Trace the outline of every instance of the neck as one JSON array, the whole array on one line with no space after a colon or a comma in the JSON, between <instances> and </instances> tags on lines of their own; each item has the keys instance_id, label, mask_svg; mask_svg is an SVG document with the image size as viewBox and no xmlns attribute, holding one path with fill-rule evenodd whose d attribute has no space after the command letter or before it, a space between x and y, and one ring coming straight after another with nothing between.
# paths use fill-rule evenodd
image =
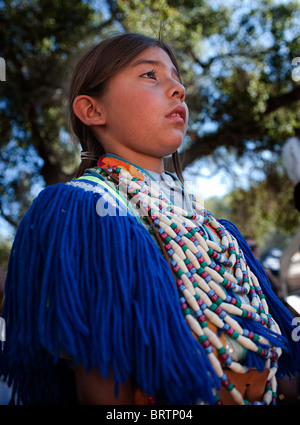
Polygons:
<instances>
[{"instance_id":1,"label":"neck","mask_svg":"<svg viewBox=\"0 0 300 425\"><path fill-rule=\"evenodd\" d=\"M125 152L115 152L111 150L106 154L108 155L112 155L116 156L141 168L161 174L164 172L164 162L163 158L150 157L147 155L135 152L130 152L130 154Z\"/></svg>"}]
</instances>

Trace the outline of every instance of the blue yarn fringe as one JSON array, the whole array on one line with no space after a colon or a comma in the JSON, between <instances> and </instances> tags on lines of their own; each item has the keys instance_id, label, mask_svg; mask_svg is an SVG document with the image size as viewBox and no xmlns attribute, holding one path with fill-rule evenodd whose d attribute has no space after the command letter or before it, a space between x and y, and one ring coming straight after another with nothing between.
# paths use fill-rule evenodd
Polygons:
<instances>
[{"instance_id":1,"label":"blue yarn fringe","mask_svg":"<svg viewBox=\"0 0 300 425\"><path fill-rule=\"evenodd\" d=\"M168 265L146 229L132 216L110 216L100 217L96 212L96 204L100 194L69 185L59 184L48 187L40 193L21 222L16 235L9 262L6 284L6 295L3 314L7 329L5 349L1 359L1 373L6 381L13 386L13 395L24 404L62 404L63 395L55 370L62 352L68 353L75 364L83 363L86 369L97 367L103 377L107 377L112 367L116 385L133 377L135 385L150 396L156 396L167 404L194 404L200 399L211 404L215 402L213 388L219 389L219 381L202 347L193 337L181 312L176 287Z\"/></svg>"},{"instance_id":2,"label":"blue yarn fringe","mask_svg":"<svg viewBox=\"0 0 300 425\"><path fill-rule=\"evenodd\" d=\"M282 377L286 375L289 377L300 372L300 344L292 339L292 332L295 327L292 323L293 317L289 311L278 298L274 292L267 276L262 266L254 256L245 239L233 223L224 219L217 220L236 238L245 256L246 261L252 271L256 275L264 294L269 307L270 313L279 326L285 341L284 350L279 360L278 376ZM250 330L255 325L252 321Z\"/></svg>"}]
</instances>

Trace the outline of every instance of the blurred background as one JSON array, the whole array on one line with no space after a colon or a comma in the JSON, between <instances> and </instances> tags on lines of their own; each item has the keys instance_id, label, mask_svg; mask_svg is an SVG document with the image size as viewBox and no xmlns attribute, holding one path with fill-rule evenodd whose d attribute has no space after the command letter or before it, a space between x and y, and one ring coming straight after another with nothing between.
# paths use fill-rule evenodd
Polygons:
<instances>
[{"instance_id":1,"label":"blurred background","mask_svg":"<svg viewBox=\"0 0 300 425\"><path fill-rule=\"evenodd\" d=\"M72 179L79 164L80 148L69 135L67 108L68 82L73 65L82 50L113 32L133 31L156 37L161 33L164 39L174 47L178 55L190 113L189 129L180 153L187 185L192 180L192 189L216 217L229 219L259 247L261 260L279 279L283 296L300 294L300 213L294 206L294 190L295 184L282 157L282 149L288 139L300 137L300 1L254 0L248 1L156 0L48 1L38 0L0 1L0 56L5 62L5 80L0 82L0 263L5 276L11 246L18 223L36 196L45 186Z\"/></svg>"}]
</instances>

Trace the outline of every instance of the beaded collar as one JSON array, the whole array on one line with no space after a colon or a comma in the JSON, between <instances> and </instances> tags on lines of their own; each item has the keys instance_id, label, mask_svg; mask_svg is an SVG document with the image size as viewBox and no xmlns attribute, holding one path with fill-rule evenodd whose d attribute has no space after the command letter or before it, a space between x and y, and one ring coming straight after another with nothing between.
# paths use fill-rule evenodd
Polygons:
<instances>
[{"instance_id":1,"label":"beaded collar","mask_svg":"<svg viewBox=\"0 0 300 425\"><path fill-rule=\"evenodd\" d=\"M162 253L170 266L178 291L182 312L193 334L202 346L220 380L221 385L230 393L237 404L276 404L276 394L277 386L276 375L281 348L274 346L266 337L242 327L235 318L245 319L251 329L251 322L256 322L280 335L279 327L270 314L265 297L257 279L248 266L245 257L236 240L213 216L196 201L192 194L188 194L193 206L193 211L189 212L174 204L148 182L156 180L147 171L113 155L107 155L99 159L97 166L93 171L97 173L119 191L125 193L130 203L134 204L142 219L147 223L149 230L156 239ZM265 360L265 369L269 370L263 401L251 402L245 399L229 379L225 369L241 374L249 373L250 367L235 360L225 347L224 340L218 335L224 335L237 342L247 350L253 352ZM209 238L203 228L208 228L218 236L219 243ZM243 302L239 296L248 295L250 304ZM221 404L220 396L216 393L216 403Z\"/></svg>"}]
</instances>

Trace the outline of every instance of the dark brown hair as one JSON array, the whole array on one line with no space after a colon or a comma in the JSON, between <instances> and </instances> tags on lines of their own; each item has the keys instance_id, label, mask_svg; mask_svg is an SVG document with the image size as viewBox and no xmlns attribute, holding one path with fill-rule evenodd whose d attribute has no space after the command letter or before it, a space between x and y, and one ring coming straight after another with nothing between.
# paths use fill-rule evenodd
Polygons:
<instances>
[{"instance_id":1,"label":"dark brown hair","mask_svg":"<svg viewBox=\"0 0 300 425\"><path fill-rule=\"evenodd\" d=\"M120 70L134 59L138 55L147 48L155 46L162 48L169 56L176 69L179 73L179 68L175 53L171 47L160 39L155 39L144 35L133 33L122 33L105 39L85 52L79 60L73 73L69 90L69 113L71 129L81 145L83 152L88 152L91 158L82 159L81 163L77 172L77 177L82 175L86 168L96 166L97 158L106 153L105 152L100 142L96 138L90 128L77 118L73 111L73 103L75 98L79 95L87 95L93 97L99 97L104 93L108 80ZM182 174L177 151L173 155L173 161L174 169L180 180L183 181Z\"/></svg>"}]
</instances>

